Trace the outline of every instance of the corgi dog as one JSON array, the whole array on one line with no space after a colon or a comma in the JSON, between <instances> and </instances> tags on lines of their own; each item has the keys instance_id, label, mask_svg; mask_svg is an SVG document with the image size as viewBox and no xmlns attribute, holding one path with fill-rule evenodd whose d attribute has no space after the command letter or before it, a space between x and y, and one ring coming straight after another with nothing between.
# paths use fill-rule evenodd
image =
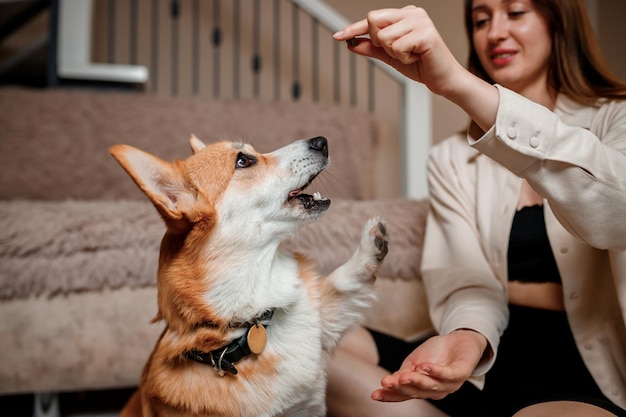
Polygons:
<instances>
[{"instance_id":1,"label":"corgi dog","mask_svg":"<svg viewBox=\"0 0 626 417\"><path fill-rule=\"evenodd\" d=\"M357 249L348 261L326 277L318 276L311 261L287 248L283 241L295 233L298 226L316 219L329 208L331 200L302 192L329 163L328 142L322 137L297 141L270 153L260 154L251 145L224 141L206 145L192 134L190 141L192 156L171 163L129 145L115 145L109 151L154 205L164 221L166 230L161 242L157 281L158 312L155 321L164 320L165 327L144 367L138 388L123 409L121 416L222 416L226 417L325 416L326 356L335 348L343 334L360 320L360 311L373 295L373 283L377 269L387 253L387 239L384 220L375 216L365 222Z\"/></svg>"}]
</instances>

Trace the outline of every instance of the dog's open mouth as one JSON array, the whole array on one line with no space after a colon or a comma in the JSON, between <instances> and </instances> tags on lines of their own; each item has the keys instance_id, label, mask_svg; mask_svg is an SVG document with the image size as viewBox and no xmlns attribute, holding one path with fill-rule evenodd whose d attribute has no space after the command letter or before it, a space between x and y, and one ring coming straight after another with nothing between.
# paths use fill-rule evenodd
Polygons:
<instances>
[{"instance_id":1,"label":"dog's open mouth","mask_svg":"<svg viewBox=\"0 0 626 417\"><path fill-rule=\"evenodd\" d=\"M303 191L311 182L315 178L313 177L309 182L300 188L295 189L289 192L288 195L287 202L292 202L297 199L301 204L304 209L308 211L324 211L329 207L331 200L327 198L320 196L322 195L318 192L313 193L313 195L303 193Z\"/></svg>"}]
</instances>

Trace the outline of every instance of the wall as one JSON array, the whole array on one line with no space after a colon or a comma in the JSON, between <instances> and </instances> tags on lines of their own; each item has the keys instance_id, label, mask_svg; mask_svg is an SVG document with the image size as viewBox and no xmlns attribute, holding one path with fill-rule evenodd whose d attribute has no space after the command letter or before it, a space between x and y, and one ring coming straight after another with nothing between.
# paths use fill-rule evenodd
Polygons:
<instances>
[{"instance_id":1,"label":"wall","mask_svg":"<svg viewBox=\"0 0 626 417\"><path fill-rule=\"evenodd\" d=\"M615 1L597 0L597 18L598 22L596 27L599 40L609 66L620 79L626 80L626 54L624 46L626 42L626 0Z\"/></svg>"}]
</instances>

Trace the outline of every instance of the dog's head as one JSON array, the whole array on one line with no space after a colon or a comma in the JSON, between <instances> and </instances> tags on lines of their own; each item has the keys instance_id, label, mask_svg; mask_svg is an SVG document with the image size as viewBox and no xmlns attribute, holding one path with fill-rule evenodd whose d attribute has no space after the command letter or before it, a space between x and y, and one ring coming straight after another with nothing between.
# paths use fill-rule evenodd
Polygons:
<instances>
[{"instance_id":1,"label":"dog's head","mask_svg":"<svg viewBox=\"0 0 626 417\"><path fill-rule=\"evenodd\" d=\"M294 226L300 223L313 220L326 211L331 202L316 193L312 196L302 192L329 163L327 139L320 137L298 141L270 153L263 154L258 152L250 145L242 143L222 142L206 145L193 135L189 141L194 154L187 159L170 163L146 152L127 145L116 145L111 148L111 153L153 203L165 221L169 232L176 234L187 233L197 222L210 223L210 229L238 240L245 240L255 235L264 238L281 239L294 230Z\"/></svg>"}]
</instances>

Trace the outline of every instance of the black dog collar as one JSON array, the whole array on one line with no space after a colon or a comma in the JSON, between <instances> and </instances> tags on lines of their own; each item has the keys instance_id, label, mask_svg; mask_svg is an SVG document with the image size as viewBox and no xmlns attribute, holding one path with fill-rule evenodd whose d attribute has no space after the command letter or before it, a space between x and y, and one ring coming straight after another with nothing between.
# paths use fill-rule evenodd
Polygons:
<instances>
[{"instance_id":1,"label":"black dog collar","mask_svg":"<svg viewBox=\"0 0 626 417\"><path fill-rule=\"evenodd\" d=\"M266 338L265 328L270 322L275 310L271 309L265 312L251 323L242 336L225 346L215 350L208 352L197 350L193 350L185 352L184 357L197 362L211 365L222 377L225 370L236 376L237 370L234 364L246 356L252 353L259 354L264 350Z\"/></svg>"}]
</instances>

